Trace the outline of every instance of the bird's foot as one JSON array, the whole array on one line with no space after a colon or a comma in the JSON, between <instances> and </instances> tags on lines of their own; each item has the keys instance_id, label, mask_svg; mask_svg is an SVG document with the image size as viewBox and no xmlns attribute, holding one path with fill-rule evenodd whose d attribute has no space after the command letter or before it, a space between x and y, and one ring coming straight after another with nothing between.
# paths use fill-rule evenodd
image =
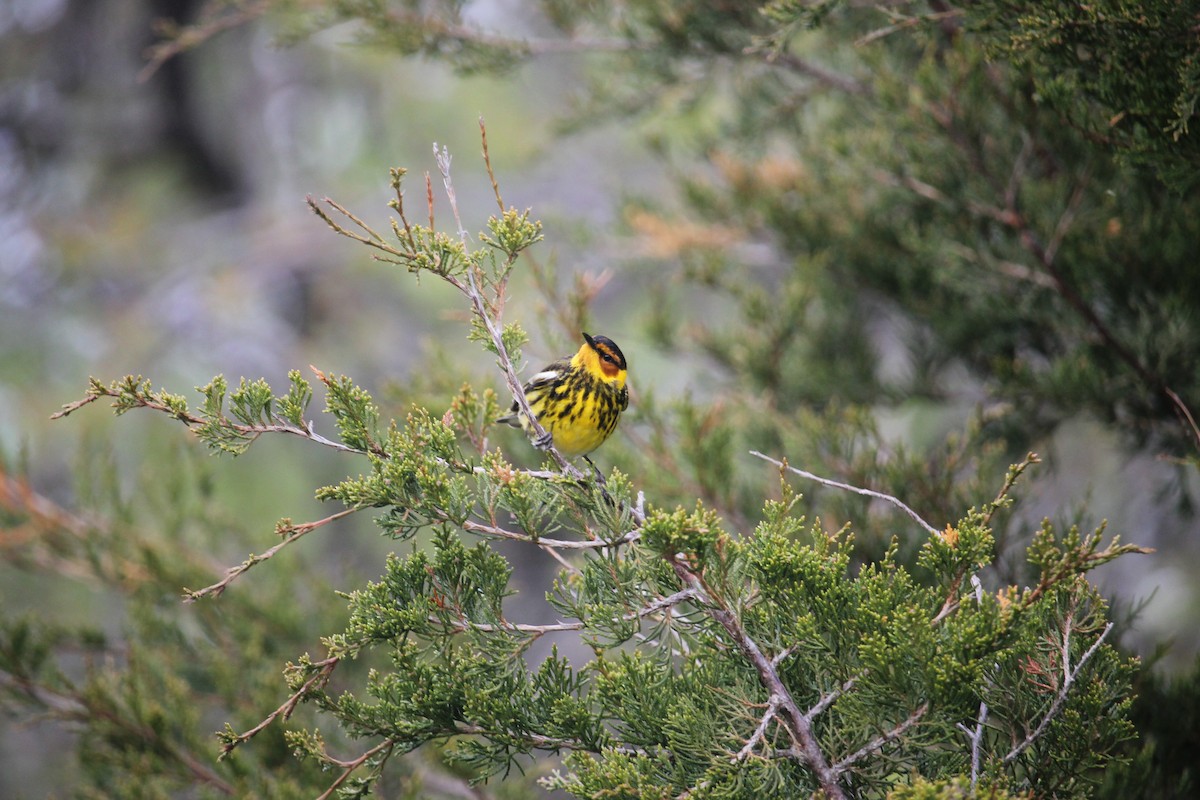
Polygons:
<instances>
[{"instance_id":1,"label":"bird's foot","mask_svg":"<svg viewBox=\"0 0 1200 800\"><path fill-rule=\"evenodd\" d=\"M607 491L605 478L600 470L588 456L584 455L583 458L594 472L595 482L600 491L602 497L607 504L611 507L616 507L616 504Z\"/></svg>"},{"instance_id":2,"label":"bird's foot","mask_svg":"<svg viewBox=\"0 0 1200 800\"><path fill-rule=\"evenodd\" d=\"M603 488L606 484L605 478L600 470L588 456L584 454L583 458L592 469L594 472L596 483Z\"/></svg>"}]
</instances>

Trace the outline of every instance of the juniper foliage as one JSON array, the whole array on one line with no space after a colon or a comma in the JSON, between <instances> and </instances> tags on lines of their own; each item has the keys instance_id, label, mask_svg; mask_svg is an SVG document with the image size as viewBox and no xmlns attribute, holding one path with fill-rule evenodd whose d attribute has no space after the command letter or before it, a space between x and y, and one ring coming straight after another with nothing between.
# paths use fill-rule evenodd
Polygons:
<instances>
[{"instance_id":1,"label":"juniper foliage","mask_svg":"<svg viewBox=\"0 0 1200 800\"><path fill-rule=\"evenodd\" d=\"M660 505L619 471L588 477L552 450L541 469L517 467L488 442L499 403L489 389L463 387L445 411L416 407L402 420L383 420L372 397L350 379L317 372L338 436L324 438L308 414L314 387L297 372L279 396L260 381L244 381L231 393L222 377L201 388L198 408L140 378L91 383L87 396L62 413L107 398L118 414L145 408L179 420L214 451L237 456L263 436L287 434L358 458L362 473L318 490L317 497L345 509L318 524L281 524L282 543L230 570L224 580L187 596L213 608L229 583L263 562L314 528L341 515L370 510L383 533L407 544L387 559L378 580L346 593L348 621L320 638L320 655L295 653L283 671L291 696L253 728L224 727L221 763L202 766L208 790L238 793L263 777L241 760L281 729L292 754L325 773L328 791L365 797L400 756L430 746L474 781L494 781L551 753L563 764L540 783L578 797L880 797L911 783L910 796L954 796L961 790L1085 797L1118 746L1135 734L1128 718L1133 662L1112 648L1106 604L1086 579L1088 571L1136 548L1088 531L1042 526L1026 555L1033 582L986 590L979 578L999 557L991 521L1034 456L1013 468L999 493L938 527L914 519L877 559L858 554L850 525L834 531L805 516L806 501L791 484L786 463L761 490L768 497L756 525L736 530L702 500L688 507ZM470 333L495 354L506 383L516 385L514 347L521 330L502 319L507 279L522 252L540 238L537 221L503 207L478 239L441 235L406 219L401 171L395 171L392 237L387 239L331 200L326 203L353 227L311 203L330 228L417 272L454 284L474 313ZM554 553L563 566L546 595L559 621L540 624L509 618L513 564L492 545L499 540ZM2 653L8 689L35 704L59 678L44 672L48 645L31 647L28 626L8 628ZM357 757L336 757L321 729L284 720L306 706L337 722L339 739L357 744ZM907 566L898 556L903 539L917 554ZM195 732L196 719L169 717L170 724ZM161 725L150 723L149 741L169 740ZM449 187L449 160L439 161Z\"/></svg>"}]
</instances>

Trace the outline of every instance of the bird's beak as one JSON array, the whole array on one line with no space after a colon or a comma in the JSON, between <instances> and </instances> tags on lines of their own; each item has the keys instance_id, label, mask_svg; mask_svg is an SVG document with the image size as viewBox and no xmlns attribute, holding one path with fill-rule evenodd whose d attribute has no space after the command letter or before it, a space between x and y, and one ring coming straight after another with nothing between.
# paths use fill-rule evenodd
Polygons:
<instances>
[{"instance_id":1,"label":"bird's beak","mask_svg":"<svg viewBox=\"0 0 1200 800\"><path fill-rule=\"evenodd\" d=\"M596 347L595 342L591 336L585 332L582 332L582 335L589 346L591 346L594 350Z\"/></svg>"}]
</instances>

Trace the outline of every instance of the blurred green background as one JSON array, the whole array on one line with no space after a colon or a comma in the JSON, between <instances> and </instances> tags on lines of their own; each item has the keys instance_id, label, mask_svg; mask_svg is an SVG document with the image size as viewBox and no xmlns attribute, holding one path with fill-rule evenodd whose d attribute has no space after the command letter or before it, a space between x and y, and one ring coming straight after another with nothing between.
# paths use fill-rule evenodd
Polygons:
<instances>
[{"instance_id":1,"label":"blurred green background","mask_svg":"<svg viewBox=\"0 0 1200 800\"><path fill-rule=\"evenodd\" d=\"M107 381L130 372L176 392L205 384L214 375L260 377L281 388L290 368L345 373L386 399L390 387L425 382L424 366L450 358L467 374L488 375L489 359L466 340L461 307L444 286L414 280L333 235L304 205L305 195L333 197L383 230L389 166L409 167L409 196L420 209L422 172L434 171L433 142L450 148L465 227L478 231L495 206L480 157L478 119L486 119L491 156L506 202L543 219L547 241L533 256L564 286L577 274L608 275L590 307L598 331L617 338L631 362L633 386L661 398L711 393L711 364L702 352L660 347L653 324L655 252L625 211L625 203L651 198L658 207L676 203L674 175L645 129L623 117L591 121L564 136L559 126L584 90L586 63L568 52L543 55L499 76L465 76L436 61L400 58L353 44L345 26L281 47L270 21L235 27L140 79L158 18L189 19L200 5L192 0L0 0L0 453L8 470L66 508L80 507L81 474L113 476L115 494L134 506L156 458L193 459L211 483L210 507L235 544L211 553L219 566L244 558L244 539L267 541L277 519L322 517L311 488L343 476L340 459L297 442L268 442L235 461L196 454L181 426L140 414L117 421L97 408L54 423L49 414L83 395L89 374ZM1146 655L1170 642L1159 668L1169 673L1192 664L1200 647L1200 525L1177 509L1200 497L1195 471L1126 445L1111 428L1083 415L1058 427L1040 450L1050 466L1022 499L1023 519L1081 514L1157 553L1121 559L1096 575L1104 591L1141 610L1122 643ZM122 598L38 571L0 564L0 613L9 616L27 611L120 632ZM0 797L35 797L70 786L69 736L56 726L25 723L0 731ZM347 522L336 536L316 536L295 548L339 589L376 574L391 545L367 522ZM898 440L932 439L965 420L977 398L966 380L962 395L934 408L917 404L886 410L882 428ZM532 367L574 348L522 276L508 311L534 335L526 356ZM474 3L475 21L525 32L515 3ZM683 301L680 313L704 316L709 309ZM642 435L635 415L623 435Z\"/></svg>"}]
</instances>

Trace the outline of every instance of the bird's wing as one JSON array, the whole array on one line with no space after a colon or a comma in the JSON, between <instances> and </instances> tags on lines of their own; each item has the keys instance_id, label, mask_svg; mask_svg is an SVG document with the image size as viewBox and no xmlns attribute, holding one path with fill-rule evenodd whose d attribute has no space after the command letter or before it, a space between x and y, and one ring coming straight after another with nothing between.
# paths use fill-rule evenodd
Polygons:
<instances>
[{"instance_id":1,"label":"bird's wing","mask_svg":"<svg viewBox=\"0 0 1200 800\"><path fill-rule=\"evenodd\" d=\"M562 368L554 368L555 364L550 367L532 376L525 385L524 390L527 394L534 390L540 389L552 384L559 379L563 372Z\"/></svg>"},{"instance_id":2,"label":"bird's wing","mask_svg":"<svg viewBox=\"0 0 1200 800\"><path fill-rule=\"evenodd\" d=\"M555 384L570 367L569 360L564 359L553 362L531 377L523 387L523 391L530 400L537 396L543 390ZM509 415L497 421L515 425L520 425L517 414L519 406L514 399Z\"/></svg>"}]
</instances>

